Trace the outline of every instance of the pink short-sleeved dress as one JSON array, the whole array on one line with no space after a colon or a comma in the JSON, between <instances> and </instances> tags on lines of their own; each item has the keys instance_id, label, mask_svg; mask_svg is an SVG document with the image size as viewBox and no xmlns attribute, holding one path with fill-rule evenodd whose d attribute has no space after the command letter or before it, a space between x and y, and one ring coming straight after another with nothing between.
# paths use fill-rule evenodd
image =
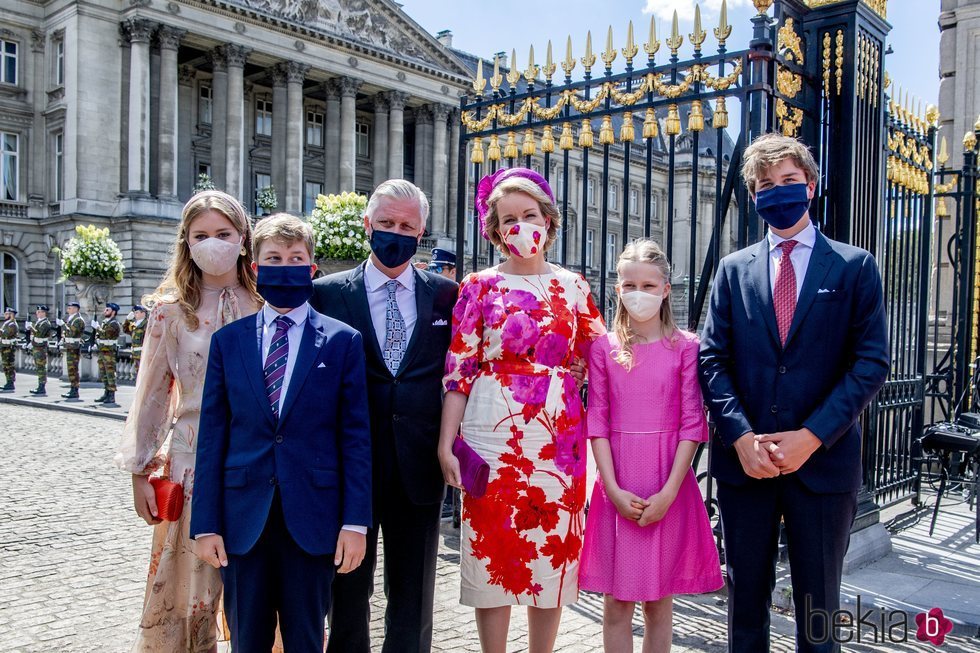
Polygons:
<instances>
[{"instance_id":1,"label":"pink short-sleeved dress","mask_svg":"<svg viewBox=\"0 0 980 653\"><path fill-rule=\"evenodd\" d=\"M621 487L645 499L659 491L668 478L680 440L707 441L708 431L697 375L698 343L695 335L680 331L673 340L633 345L633 367L629 371L613 358L619 346L612 332L598 339L591 348L589 369L588 438L609 438L617 481ZM712 592L722 586L719 561L705 507L693 470L688 471L675 500L661 521L643 527L622 517L606 495L601 477L596 479L587 517L580 575L580 589L608 594L622 601L653 601L670 595Z\"/></svg>"}]
</instances>

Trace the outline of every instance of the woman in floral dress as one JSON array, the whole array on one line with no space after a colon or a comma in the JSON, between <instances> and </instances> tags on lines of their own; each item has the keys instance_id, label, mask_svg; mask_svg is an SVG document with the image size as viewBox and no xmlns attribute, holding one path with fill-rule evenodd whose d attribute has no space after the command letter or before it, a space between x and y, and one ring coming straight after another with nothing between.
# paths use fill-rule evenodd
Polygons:
<instances>
[{"instance_id":1,"label":"woman in floral dress","mask_svg":"<svg viewBox=\"0 0 980 653\"><path fill-rule=\"evenodd\" d=\"M483 652L505 652L511 605L528 605L529 642L531 653L552 651L563 606L577 600L579 559L582 544L586 475L586 452L583 409L576 380L568 368L587 359L590 343L606 331L585 279L544 260L562 221L548 183L531 169L504 169L480 181L476 199L484 235L508 257L504 263L464 278L453 318L453 335L446 365L444 405L439 455L447 483L460 488L459 464L451 449L457 432L492 468L487 493L478 499L464 493L461 538L461 603L474 607Z\"/></svg>"},{"instance_id":2,"label":"woman in floral dress","mask_svg":"<svg viewBox=\"0 0 980 653\"><path fill-rule=\"evenodd\" d=\"M244 210L235 198L215 190L196 194L184 207L170 266L157 291L143 302L152 304L133 404L126 423L116 462L120 468L131 473L136 511L148 524L154 524L151 556L142 616L134 651L153 653L205 653L217 649L217 622L222 586L219 571L197 558L188 534L198 425L211 336L220 327L257 311L262 301L257 292L251 265L251 228ZM148 476L156 473L183 485L184 505L178 522L161 522Z\"/></svg>"}]
</instances>

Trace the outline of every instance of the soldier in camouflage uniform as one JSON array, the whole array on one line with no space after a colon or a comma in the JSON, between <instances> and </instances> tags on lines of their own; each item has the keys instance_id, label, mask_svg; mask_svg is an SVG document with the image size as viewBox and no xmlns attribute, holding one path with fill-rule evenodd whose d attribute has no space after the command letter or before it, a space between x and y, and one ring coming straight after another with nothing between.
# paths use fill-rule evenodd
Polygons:
<instances>
[{"instance_id":1,"label":"soldier in camouflage uniform","mask_svg":"<svg viewBox=\"0 0 980 653\"><path fill-rule=\"evenodd\" d=\"M30 330L33 358L36 367L37 387L29 392L34 395L41 396L46 395L45 389L47 378L48 344L55 331L54 326L47 317L48 307L44 305L38 305L35 310L36 320L33 324L28 324L26 329Z\"/></svg>"},{"instance_id":2,"label":"soldier in camouflage uniform","mask_svg":"<svg viewBox=\"0 0 980 653\"><path fill-rule=\"evenodd\" d=\"M104 394L94 402L109 404L115 404L116 379L115 371L118 341L121 331L121 327L116 317L120 307L117 303L107 302L104 314L104 319L101 325L93 318L92 325L95 330L96 343L98 348L98 364L100 377L104 385Z\"/></svg>"},{"instance_id":3,"label":"soldier in camouflage uniform","mask_svg":"<svg viewBox=\"0 0 980 653\"><path fill-rule=\"evenodd\" d=\"M141 357L141 352L147 323L146 319L147 315L146 309L142 306L137 304L133 307L133 311L128 315L126 320L123 325L123 331L131 336L132 340L131 349L134 368L133 373L135 379L138 375Z\"/></svg>"},{"instance_id":4,"label":"soldier in camouflage uniform","mask_svg":"<svg viewBox=\"0 0 980 653\"><path fill-rule=\"evenodd\" d=\"M0 361L2 361L2 370L6 377L6 384L0 390L5 392L13 391L16 374L14 359L17 344L18 328L15 318L17 310L9 306L4 309L4 320L0 328Z\"/></svg>"},{"instance_id":5,"label":"soldier in camouflage uniform","mask_svg":"<svg viewBox=\"0 0 980 653\"><path fill-rule=\"evenodd\" d=\"M61 343L65 350L67 371L70 385L69 393L61 394L64 399L79 399L80 374L79 373L80 353L85 326L84 320L79 313L81 305L77 302L69 302L66 307L68 314L67 321L57 321L64 331Z\"/></svg>"}]
</instances>

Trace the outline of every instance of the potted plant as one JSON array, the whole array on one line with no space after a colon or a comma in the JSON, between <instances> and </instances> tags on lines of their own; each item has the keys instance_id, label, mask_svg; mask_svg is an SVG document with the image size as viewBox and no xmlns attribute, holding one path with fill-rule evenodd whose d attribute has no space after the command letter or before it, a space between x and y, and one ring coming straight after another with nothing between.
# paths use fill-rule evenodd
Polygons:
<instances>
[{"instance_id":1,"label":"potted plant","mask_svg":"<svg viewBox=\"0 0 980 653\"><path fill-rule=\"evenodd\" d=\"M277 208L278 202L276 191L273 186L267 186L258 190L256 194L256 205L263 211L263 215L271 214Z\"/></svg>"},{"instance_id":2,"label":"potted plant","mask_svg":"<svg viewBox=\"0 0 980 653\"><path fill-rule=\"evenodd\" d=\"M76 235L67 241L64 246L55 250L61 260L62 280L69 279L77 286L77 299L81 305L82 312L88 315L97 315L101 313L114 285L123 279L124 273L123 256L117 244L109 236L109 228L98 228L93 225L84 226L78 225L75 229Z\"/></svg>"},{"instance_id":3,"label":"potted plant","mask_svg":"<svg viewBox=\"0 0 980 653\"><path fill-rule=\"evenodd\" d=\"M367 204L367 197L351 192L345 192L338 195L318 195L315 206L309 218L316 239L315 256L318 266L326 273L348 270L363 261L370 253L369 241L364 229L363 220Z\"/></svg>"},{"instance_id":4,"label":"potted plant","mask_svg":"<svg viewBox=\"0 0 980 653\"><path fill-rule=\"evenodd\" d=\"M217 190L210 175L201 172L198 176L193 189L193 194L208 190Z\"/></svg>"}]
</instances>

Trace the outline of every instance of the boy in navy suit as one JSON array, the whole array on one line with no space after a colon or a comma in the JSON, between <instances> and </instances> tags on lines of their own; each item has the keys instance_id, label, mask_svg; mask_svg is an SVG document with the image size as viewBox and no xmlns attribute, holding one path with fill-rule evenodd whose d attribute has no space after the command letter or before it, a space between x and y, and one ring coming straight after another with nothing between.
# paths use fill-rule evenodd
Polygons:
<instances>
[{"instance_id":1,"label":"boy in navy suit","mask_svg":"<svg viewBox=\"0 0 980 653\"><path fill-rule=\"evenodd\" d=\"M819 172L810 151L795 139L769 133L747 147L742 172L746 185L770 231L763 241L723 258L715 279L701 345L701 384L718 431L712 441L711 473L717 480L728 576L729 651L744 653L762 653L769 650L769 617L780 522L785 524L797 625L798 652L839 652L831 628L834 611L838 609L842 568L862 477L859 417L885 381L890 365L880 276L874 259L868 251L827 239L814 228L808 212Z\"/></svg>"},{"instance_id":2,"label":"boy in navy suit","mask_svg":"<svg viewBox=\"0 0 980 653\"><path fill-rule=\"evenodd\" d=\"M356 569L364 558L366 529L371 523L371 458L364 353L359 332L314 310L306 303L312 292L313 234L307 223L283 213L259 221L253 239L259 292L267 301L257 315L238 320L215 333L211 343L198 440L190 532L196 543L198 557L221 569L233 648L238 653L268 653L273 646L277 617L286 653L321 653L334 572L344 574Z\"/></svg>"}]
</instances>

